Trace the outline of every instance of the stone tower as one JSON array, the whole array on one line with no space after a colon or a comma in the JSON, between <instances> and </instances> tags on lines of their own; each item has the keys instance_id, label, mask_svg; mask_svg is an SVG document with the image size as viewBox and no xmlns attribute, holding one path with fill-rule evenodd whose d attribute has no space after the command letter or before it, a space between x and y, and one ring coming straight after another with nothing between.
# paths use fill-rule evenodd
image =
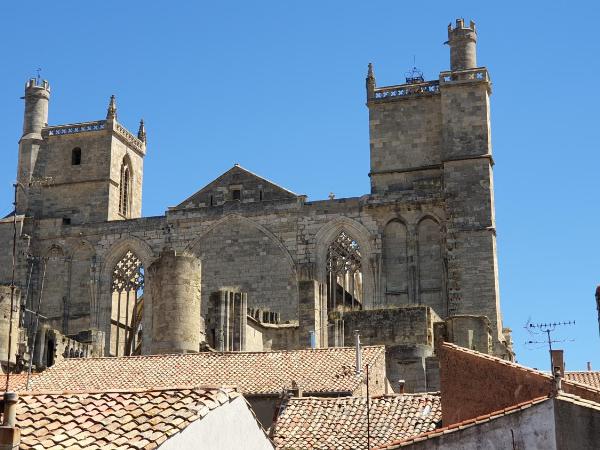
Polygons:
<instances>
[{"instance_id":1,"label":"stone tower","mask_svg":"<svg viewBox=\"0 0 600 450\"><path fill-rule=\"evenodd\" d=\"M141 217L141 201L143 170L143 161L146 149L146 132L142 122L137 138L117 121L117 109L115 97L111 97L105 120L54 126L47 125L50 90L47 80L40 83L34 78L27 82L25 93L25 117L19 153L18 180L24 188L19 190L17 212L39 219L60 219L64 225L136 218Z\"/></svg>"},{"instance_id":2,"label":"stone tower","mask_svg":"<svg viewBox=\"0 0 600 450\"><path fill-rule=\"evenodd\" d=\"M366 85L369 116L371 164L371 189L374 196L396 196L400 198L428 199L432 203L441 205L440 214L444 215L445 228L441 246L446 275L443 300L431 305L442 317L461 315L486 315L491 322L494 343L504 340L500 320L494 211L489 97L491 93L491 84L487 69L476 65L476 45L477 35L473 21L466 27L463 19L458 19L455 26L448 25L448 43L450 47L450 71L441 72L437 80L426 81L422 78L407 78L405 84L387 87L377 87L373 68L369 67ZM416 302L428 304L427 295L416 296Z\"/></svg>"},{"instance_id":3,"label":"stone tower","mask_svg":"<svg viewBox=\"0 0 600 450\"><path fill-rule=\"evenodd\" d=\"M45 80L40 83L36 78L32 78L26 82L25 91L25 107L22 136L19 142L19 149L17 179L23 189L18 189L17 206L17 214L24 214L28 207L28 194L36 164L38 154L43 143L42 133L42 129L47 126L48 116L48 107L50 95L50 87L48 81Z\"/></svg>"}]
</instances>

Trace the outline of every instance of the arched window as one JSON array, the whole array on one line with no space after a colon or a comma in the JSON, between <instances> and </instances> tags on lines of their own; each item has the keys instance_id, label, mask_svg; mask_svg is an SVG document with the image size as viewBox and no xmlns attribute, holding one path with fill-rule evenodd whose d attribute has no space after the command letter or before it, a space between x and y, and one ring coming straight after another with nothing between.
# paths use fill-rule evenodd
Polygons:
<instances>
[{"instance_id":1,"label":"arched window","mask_svg":"<svg viewBox=\"0 0 600 450\"><path fill-rule=\"evenodd\" d=\"M333 311L338 310L344 311L345 310L360 309L362 306L362 286L361 255L359 246L356 240L343 231L338 236L330 245L328 249L327 264L327 271L328 309Z\"/></svg>"},{"instance_id":2,"label":"arched window","mask_svg":"<svg viewBox=\"0 0 600 450\"><path fill-rule=\"evenodd\" d=\"M385 274L386 298L388 306L396 306L409 303L408 262L407 256L408 242L408 235L406 227L402 222L395 220L388 223L384 229L383 240L383 257Z\"/></svg>"},{"instance_id":3,"label":"arched window","mask_svg":"<svg viewBox=\"0 0 600 450\"><path fill-rule=\"evenodd\" d=\"M121 166L120 180L119 203L119 213L124 216L128 217L130 210L130 206L131 174L131 170L129 162L125 157Z\"/></svg>"},{"instance_id":4,"label":"arched window","mask_svg":"<svg viewBox=\"0 0 600 450\"><path fill-rule=\"evenodd\" d=\"M443 272L442 247L442 239L440 226L437 222L430 218L425 218L418 225L417 229L418 237L417 242L418 246L419 282L419 303L425 305L432 307L437 314L443 318L447 317L447 311L443 301Z\"/></svg>"},{"instance_id":5,"label":"arched window","mask_svg":"<svg viewBox=\"0 0 600 450\"><path fill-rule=\"evenodd\" d=\"M143 295L144 283L144 269L140 259L132 252L128 250L115 266L112 273L111 291L112 295L111 328L110 351L111 355L118 356L140 354L142 338Z\"/></svg>"},{"instance_id":6,"label":"arched window","mask_svg":"<svg viewBox=\"0 0 600 450\"><path fill-rule=\"evenodd\" d=\"M78 147L76 147L72 150L71 159L71 164L74 165L80 165L81 163L82 150Z\"/></svg>"}]
</instances>

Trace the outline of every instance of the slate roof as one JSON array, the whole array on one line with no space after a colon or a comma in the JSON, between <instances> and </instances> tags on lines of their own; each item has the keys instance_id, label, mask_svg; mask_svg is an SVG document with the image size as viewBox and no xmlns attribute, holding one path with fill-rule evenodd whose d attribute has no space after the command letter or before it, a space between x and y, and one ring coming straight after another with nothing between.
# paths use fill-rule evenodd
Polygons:
<instances>
[{"instance_id":1,"label":"slate roof","mask_svg":"<svg viewBox=\"0 0 600 450\"><path fill-rule=\"evenodd\" d=\"M31 383L31 389L70 390L152 389L186 385L201 385L236 386L241 393L248 395L279 394L284 387L290 388L294 380L306 394L335 393L351 394L360 388L362 380L355 375L355 349L351 347L341 348L312 349L292 351L213 353L201 353L101 358L67 359L59 362L35 378ZM363 351L363 364L372 364L385 358L385 346L364 346Z\"/></svg>"},{"instance_id":2,"label":"slate roof","mask_svg":"<svg viewBox=\"0 0 600 450\"><path fill-rule=\"evenodd\" d=\"M600 372L596 371L585 371L580 372L565 372L564 378L567 380L576 382L590 386L596 389L600 389Z\"/></svg>"},{"instance_id":3,"label":"slate roof","mask_svg":"<svg viewBox=\"0 0 600 450\"><path fill-rule=\"evenodd\" d=\"M273 439L278 449L308 449L323 450L327 449L348 450L367 448L367 401L365 397L350 397L328 398L308 397L310 398L292 398L280 414L273 429ZM371 447L395 440L408 438L435 429L436 425L441 419L441 406L439 393L429 393L427 394L404 394L380 396L371 398L370 407L370 441Z\"/></svg>"},{"instance_id":4,"label":"slate roof","mask_svg":"<svg viewBox=\"0 0 600 450\"><path fill-rule=\"evenodd\" d=\"M21 430L21 442L20 449L68 449L72 450L83 449L117 448L122 449L155 449L170 437L184 429L193 422L204 417L216 408L237 398L240 394L231 388L180 388L167 390L63 393L59 392L42 392L27 394L21 394L17 406L17 425Z\"/></svg>"}]
</instances>

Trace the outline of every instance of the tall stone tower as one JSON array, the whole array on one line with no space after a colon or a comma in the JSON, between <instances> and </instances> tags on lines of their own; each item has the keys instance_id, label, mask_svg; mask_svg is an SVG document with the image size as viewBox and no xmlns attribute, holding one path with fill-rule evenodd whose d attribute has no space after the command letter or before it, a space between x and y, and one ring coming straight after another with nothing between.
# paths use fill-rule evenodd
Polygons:
<instances>
[{"instance_id":1,"label":"tall stone tower","mask_svg":"<svg viewBox=\"0 0 600 450\"><path fill-rule=\"evenodd\" d=\"M36 78L32 78L26 82L24 99L25 103L25 108L23 124L23 133L19 143L19 154L18 159L17 182L21 185L22 189L18 189L17 196L17 213L22 214L26 212L28 208L28 194L39 151L43 144L42 129L48 125L48 108L50 96L50 87L48 81L45 80L40 83Z\"/></svg>"},{"instance_id":2,"label":"tall stone tower","mask_svg":"<svg viewBox=\"0 0 600 450\"><path fill-rule=\"evenodd\" d=\"M447 43L450 47L450 71L441 72L438 79L426 82L422 77L407 78L405 84L387 87L377 87L372 66L366 79L367 103L369 111L371 167L371 189L373 195L396 195L400 198L430 199L442 205L444 233L442 250L446 276L445 284L446 308L440 315L485 315L490 320L495 345L503 339L501 325L497 279L496 237L494 213L489 97L491 93L491 83L486 67L477 67L476 58L477 33L473 21L467 26L460 18L454 26L449 25Z\"/></svg>"},{"instance_id":3,"label":"tall stone tower","mask_svg":"<svg viewBox=\"0 0 600 450\"><path fill-rule=\"evenodd\" d=\"M18 181L21 185L17 202L17 213L41 219L61 219L64 225L136 218L141 217L141 205L143 162L146 150L146 134L143 122L141 122L137 137L117 121L117 108L114 96L110 99L106 119L102 120L55 126L48 126L48 108L50 90L48 82L32 79L27 82L25 90L25 112L23 134L19 144Z\"/></svg>"}]
</instances>

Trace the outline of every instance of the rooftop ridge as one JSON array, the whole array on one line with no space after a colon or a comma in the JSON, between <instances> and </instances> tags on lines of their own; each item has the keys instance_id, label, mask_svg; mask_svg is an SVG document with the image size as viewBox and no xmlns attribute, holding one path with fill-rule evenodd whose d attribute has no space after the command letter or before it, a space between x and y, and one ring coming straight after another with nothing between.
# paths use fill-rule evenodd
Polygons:
<instances>
[{"instance_id":1,"label":"rooftop ridge","mask_svg":"<svg viewBox=\"0 0 600 450\"><path fill-rule=\"evenodd\" d=\"M25 397L43 395L57 396L66 395L106 394L128 393L135 394L141 393L164 392L189 390L192 391L219 391L227 394L234 393L237 395L241 395L238 390L237 386L232 386L224 385L220 386L202 385L190 384L192 385L177 385L166 387L140 388L104 389L74 390L50 390L26 391L17 391L20 397Z\"/></svg>"},{"instance_id":2,"label":"rooftop ridge","mask_svg":"<svg viewBox=\"0 0 600 450\"><path fill-rule=\"evenodd\" d=\"M459 346L455 344L444 342L441 347L445 348L458 351L474 356L492 361L518 369L529 373L533 373L537 375L541 376L549 380L553 380L553 377L547 373L536 369L529 368L520 364L508 361L501 358L485 354Z\"/></svg>"},{"instance_id":3,"label":"rooftop ridge","mask_svg":"<svg viewBox=\"0 0 600 450\"><path fill-rule=\"evenodd\" d=\"M112 356L93 357L83 358L69 358L62 361L61 363L67 362L72 363L76 363L81 361L98 360L113 360L134 359L175 358L187 358L200 355L213 357L218 356L251 355L253 354L262 355L294 353L298 353L337 352L342 350L355 352L355 347L326 347L324 348L312 348L292 350L255 351L214 352L179 353L152 354L150 355L138 355L120 356L116 357ZM363 345L361 349L377 349L384 350L385 345Z\"/></svg>"},{"instance_id":4,"label":"rooftop ridge","mask_svg":"<svg viewBox=\"0 0 600 450\"><path fill-rule=\"evenodd\" d=\"M369 396L369 400L373 400L391 398L393 399L398 398L429 397L438 397L442 394L438 391L433 392L407 393L392 393ZM361 400L365 400L368 398L365 396L355 396L338 397L316 396L290 397L295 401L306 401L317 400L321 401L332 400L343 402L344 401Z\"/></svg>"}]
</instances>

